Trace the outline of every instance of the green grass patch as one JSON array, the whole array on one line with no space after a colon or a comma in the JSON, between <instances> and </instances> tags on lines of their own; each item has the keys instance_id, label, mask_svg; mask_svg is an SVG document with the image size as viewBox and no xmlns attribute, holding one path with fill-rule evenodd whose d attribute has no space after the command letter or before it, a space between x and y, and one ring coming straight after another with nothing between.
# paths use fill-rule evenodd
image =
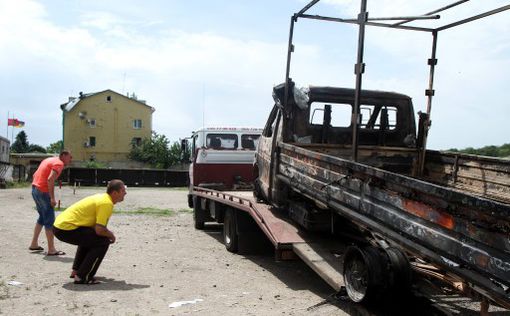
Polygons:
<instances>
[{"instance_id":1,"label":"green grass patch","mask_svg":"<svg viewBox=\"0 0 510 316\"><path fill-rule=\"evenodd\" d=\"M189 188L187 187L171 187L170 190L173 191L189 191Z\"/></svg>"},{"instance_id":2,"label":"green grass patch","mask_svg":"<svg viewBox=\"0 0 510 316\"><path fill-rule=\"evenodd\" d=\"M7 183L6 181L6 188L8 189L23 188L27 188L31 186L31 183L29 182L12 182L8 181Z\"/></svg>"},{"instance_id":3,"label":"green grass patch","mask_svg":"<svg viewBox=\"0 0 510 316\"><path fill-rule=\"evenodd\" d=\"M163 209L148 207L144 207L146 208L141 208L133 210L114 210L114 213L118 214L137 215L143 215L164 216L173 216L177 213L176 212L170 209Z\"/></svg>"},{"instance_id":4,"label":"green grass patch","mask_svg":"<svg viewBox=\"0 0 510 316\"><path fill-rule=\"evenodd\" d=\"M166 216L173 216L178 213L192 213L193 209L189 208L185 208L179 209L175 211L171 209L164 209L149 207L144 208L140 208L133 210L114 210L113 212L117 214L139 215L143 215ZM66 210L68 206L62 206L60 209L56 207L54 208L56 212L62 212ZM35 211L37 207L33 207Z\"/></svg>"}]
</instances>

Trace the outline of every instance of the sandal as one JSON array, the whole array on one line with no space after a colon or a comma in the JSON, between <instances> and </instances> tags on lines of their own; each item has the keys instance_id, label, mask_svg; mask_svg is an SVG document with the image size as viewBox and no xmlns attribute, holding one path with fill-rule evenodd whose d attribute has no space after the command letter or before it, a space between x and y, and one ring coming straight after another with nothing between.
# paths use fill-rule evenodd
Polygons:
<instances>
[{"instance_id":1,"label":"sandal","mask_svg":"<svg viewBox=\"0 0 510 316\"><path fill-rule=\"evenodd\" d=\"M50 256L56 256L65 255L66 253L62 251L57 251L54 253L48 253L45 255Z\"/></svg>"},{"instance_id":2,"label":"sandal","mask_svg":"<svg viewBox=\"0 0 510 316\"><path fill-rule=\"evenodd\" d=\"M32 251L43 251L44 249L43 247L39 246L35 247L29 247L29 250Z\"/></svg>"},{"instance_id":3,"label":"sandal","mask_svg":"<svg viewBox=\"0 0 510 316\"><path fill-rule=\"evenodd\" d=\"M94 278L92 278L88 280L82 279L76 280L75 278L74 283L75 284L83 284L94 285L102 283L102 282Z\"/></svg>"}]
</instances>

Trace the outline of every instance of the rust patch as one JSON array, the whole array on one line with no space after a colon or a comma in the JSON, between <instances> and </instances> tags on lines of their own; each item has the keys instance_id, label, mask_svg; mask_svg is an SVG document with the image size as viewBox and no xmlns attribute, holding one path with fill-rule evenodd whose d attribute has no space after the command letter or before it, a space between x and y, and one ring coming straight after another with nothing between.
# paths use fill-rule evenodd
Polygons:
<instances>
[{"instance_id":1,"label":"rust patch","mask_svg":"<svg viewBox=\"0 0 510 316\"><path fill-rule=\"evenodd\" d=\"M476 254L473 258L476 264L484 268L487 268L489 265L490 259L488 256L479 254L477 256Z\"/></svg>"},{"instance_id":2,"label":"rust patch","mask_svg":"<svg viewBox=\"0 0 510 316\"><path fill-rule=\"evenodd\" d=\"M454 217L446 213L438 211L430 206L419 202L406 199L402 199L403 205L405 210L414 215L424 219L435 223L450 230L454 228L455 224Z\"/></svg>"}]
</instances>

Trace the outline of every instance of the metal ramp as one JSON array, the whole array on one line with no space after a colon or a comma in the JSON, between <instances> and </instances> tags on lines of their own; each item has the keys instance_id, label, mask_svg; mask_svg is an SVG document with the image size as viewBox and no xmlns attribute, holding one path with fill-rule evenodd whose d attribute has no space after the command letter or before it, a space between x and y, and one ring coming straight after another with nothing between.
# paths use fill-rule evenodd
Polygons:
<instances>
[{"instance_id":1,"label":"metal ramp","mask_svg":"<svg viewBox=\"0 0 510 316\"><path fill-rule=\"evenodd\" d=\"M342 273L343 268L341 255L346 246L336 241L305 233L304 230L289 220L281 210L277 210L265 203L261 203L256 201L251 191L240 191L232 192L226 191L220 192L216 192L209 190L201 189L202 192L194 193L200 196L234 207L238 210L248 212L273 245L277 252L291 252L299 257L329 285L338 292L344 284ZM280 260L287 256L279 256Z\"/></svg>"},{"instance_id":2,"label":"metal ramp","mask_svg":"<svg viewBox=\"0 0 510 316\"><path fill-rule=\"evenodd\" d=\"M294 252L328 284L336 291L339 291L344 284L343 275L342 277L343 264L342 260L333 253L330 248L325 248L321 243L310 243L305 242L301 243L297 243L293 244L293 248Z\"/></svg>"}]
</instances>

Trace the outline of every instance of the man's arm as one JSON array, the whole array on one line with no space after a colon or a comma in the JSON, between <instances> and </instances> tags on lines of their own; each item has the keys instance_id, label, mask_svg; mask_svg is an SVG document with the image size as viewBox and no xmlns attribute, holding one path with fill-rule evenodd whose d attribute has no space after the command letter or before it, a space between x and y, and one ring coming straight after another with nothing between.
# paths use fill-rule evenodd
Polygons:
<instances>
[{"instance_id":1,"label":"man's arm","mask_svg":"<svg viewBox=\"0 0 510 316\"><path fill-rule=\"evenodd\" d=\"M95 227L95 231L97 235L106 237L109 239L111 243L114 243L116 239L116 238L112 231L108 230L105 226L98 224L96 224Z\"/></svg>"},{"instance_id":2,"label":"man's arm","mask_svg":"<svg viewBox=\"0 0 510 316\"><path fill-rule=\"evenodd\" d=\"M54 170L52 170L47 180L48 184L48 191L50 196L51 206L53 207L57 204L55 199L54 192L54 185L58 175L57 176L57 172Z\"/></svg>"}]
</instances>

